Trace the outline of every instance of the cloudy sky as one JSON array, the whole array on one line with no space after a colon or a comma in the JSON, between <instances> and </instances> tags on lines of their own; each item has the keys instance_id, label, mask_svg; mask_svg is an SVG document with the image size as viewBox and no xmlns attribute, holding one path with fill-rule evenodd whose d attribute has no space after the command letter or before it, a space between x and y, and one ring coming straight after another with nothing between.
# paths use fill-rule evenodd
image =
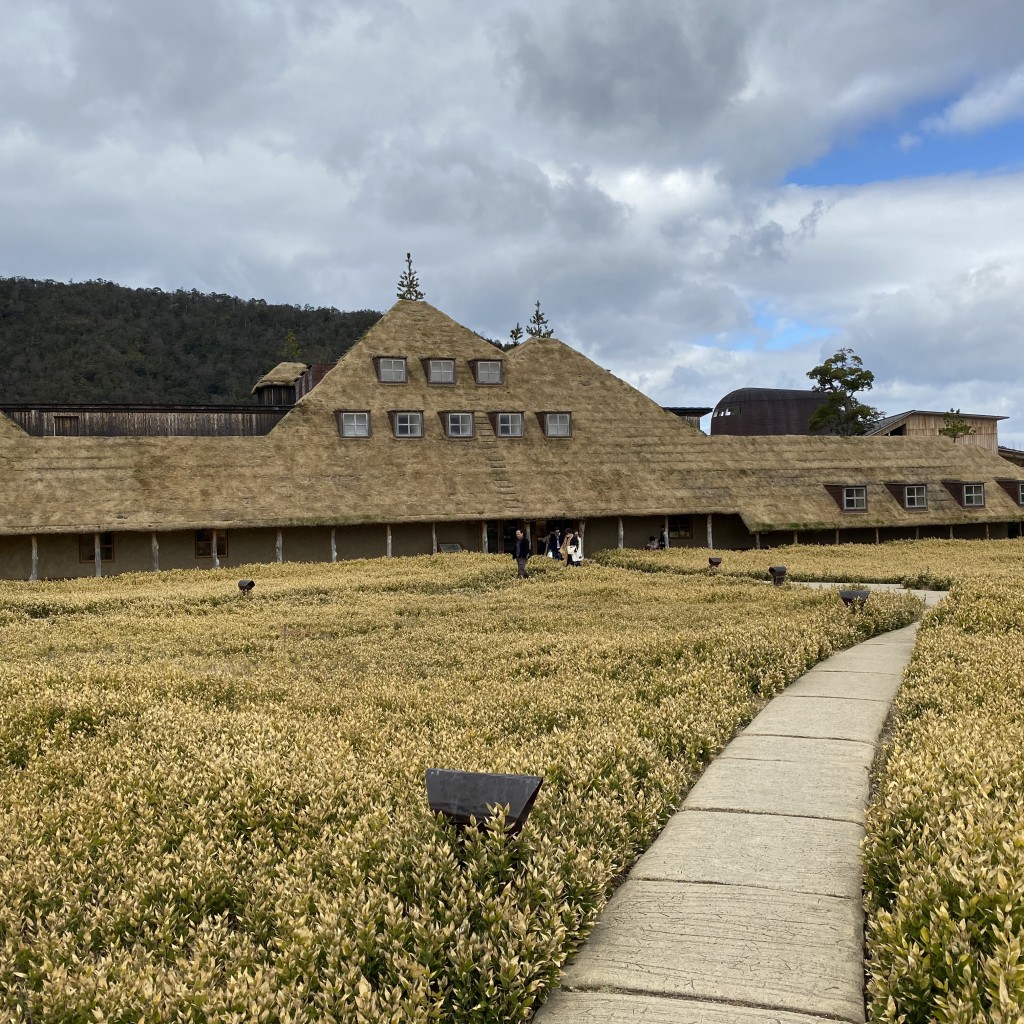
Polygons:
<instances>
[{"instance_id":1,"label":"cloudy sky","mask_svg":"<svg viewBox=\"0 0 1024 1024\"><path fill-rule=\"evenodd\" d=\"M0 0L0 275L214 291L287 303L387 309L409 250L428 301L484 335L501 339L540 302L557 335L665 404L710 406L736 386L807 387L806 371L841 346L853 347L877 379L866 400L889 413L918 408L1008 415L999 439L1024 449L1024 5L1017 0L772 0L548 0L543 3L349 0Z\"/></svg>"}]
</instances>

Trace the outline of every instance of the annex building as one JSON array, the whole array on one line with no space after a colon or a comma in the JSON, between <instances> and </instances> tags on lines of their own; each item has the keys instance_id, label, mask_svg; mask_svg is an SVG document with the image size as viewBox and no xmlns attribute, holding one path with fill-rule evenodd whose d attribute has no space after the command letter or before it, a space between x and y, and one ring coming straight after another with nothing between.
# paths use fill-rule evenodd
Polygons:
<instances>
[{"instance_id":1,"label":"annex building","mask_svg":"<svg viewBox=\"0 0 1024 1024\"><path fill-rule=\"evenodd\" d=\"M586 549L642 545L665 530L670 544L742 549L790 543L872 542L922 537L997 538L1019 536L1024 518L1024 470L979 447L959 445L944 437L708 436L554 338L535 338L504 352L423 301L401 300L264 434L225 436L37 436L0 414L0 577L30 579L281 561L331 561L350 558L427 554L441 550L505 551L519 526L539 542L554 523L580 529Z\"/></svg>"}]
</instances>

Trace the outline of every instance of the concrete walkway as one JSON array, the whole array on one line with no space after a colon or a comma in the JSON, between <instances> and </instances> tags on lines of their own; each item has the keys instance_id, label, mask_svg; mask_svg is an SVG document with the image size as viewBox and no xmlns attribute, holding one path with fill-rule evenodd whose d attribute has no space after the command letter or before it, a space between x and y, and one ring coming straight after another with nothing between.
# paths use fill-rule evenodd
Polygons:
<instances>
[{"instance_id":1,"label":"concrete walkway","mask_svg":"<svg viewBox=\"0 0 1024 1024\"><path fill-rule=\"evenodd\" d=\"M652 1024L796 1024L865 1020L860 847L874 750L915 641L917 624L868 640L817 665L776 697L707 769L682 806L610 901L592 934L565 973L562 986L536 1015L537 1024L602 1024L613 1021ZM944 595L928 593L926 603L933 604Z\"/></svg>"}]
</instances>

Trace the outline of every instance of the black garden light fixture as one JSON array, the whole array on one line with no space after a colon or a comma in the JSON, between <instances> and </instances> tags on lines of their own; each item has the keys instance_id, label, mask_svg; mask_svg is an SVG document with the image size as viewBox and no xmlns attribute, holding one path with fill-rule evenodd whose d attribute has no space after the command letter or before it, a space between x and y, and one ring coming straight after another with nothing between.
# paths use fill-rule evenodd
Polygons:
<instances>
[{"instance_id":1,"label":"black garden light fixture","mask_svg":"<svg viewBox=\"0 0 1024 1024\"><path fill-rule=\"evenodd\" d=\"M507 833L513 837L520 833L533 806L543 781L540 776L470 772L432 768L426 770L426 787L429 806L433 813L442 815L461 828L468 827L472 816L481 829L493 815L493 807L507 807Z\"/></svg>"},{"instance_id":2,"label":"black garden light fixture","mask_svg":"<svg viewBox=\"0 0 1024 1024\"><path fill-rule=\"evenodd\" d=\"M250 579L243 579L238 581L238 588L243 596L249 596L256 584L254 580Z\"/></svg>"},{"instance_id":3,"label":"black garden light fixture","mask_svg":"<svg viewBox=\"0 0 1024 1024\"><path fill-rule=\"evenodd\" d=\"M710 568L715 569L721 565L722 561L722 557L718 556L710 556L708 559L708 563Z\"/></svg>"},{"instance_id":4,"label":"black garden light fixture","mask_svg":"<svg viewBox=\"0 0 1024 1024\"><path fill-rule=\"evenodd\" d=\"M866 589L841 589L838 594L846 607L855 608L860 607L866 602L870 595L870 591Z\"/></svg>"},{"instance_id":5,"label":"black garden light fixture","mask_svg":"<svg viewBox=\"0 0 1024 1024\"><path fill-rule=\"evenodd\" d=\"M768 572L771 576L775 586L782 586L787 573L787 567L782 565L777 565L768 567Z\"/></svg>"}]
</instances>

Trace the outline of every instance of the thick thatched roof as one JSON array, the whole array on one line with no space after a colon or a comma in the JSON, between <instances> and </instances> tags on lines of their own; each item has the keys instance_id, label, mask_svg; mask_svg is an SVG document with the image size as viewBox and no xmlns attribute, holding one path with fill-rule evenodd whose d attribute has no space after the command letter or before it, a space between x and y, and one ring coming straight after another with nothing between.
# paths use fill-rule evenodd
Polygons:
<instances>
[{"instance_id":1,"label":"thick thatched roof","mask_svg":"<svg viewBox=\"0 0 1024 1024\"><path fill-rule=\"evenodd\" d=\"M557 339L532 339L505 354L424 302L401 300L388 312L265 437L27 437L0 428L0 472L10 483L0 504L0 534L257 526L663 514L738 513L752 530L1019 520L1022 511L995 481L1022 474L994 454L939 438L707 437ZM903 509L884 485L892 481L929 484L929 509L912 513ZM963 511L943 485L943 479L987 483L985 509ZM841 512L825 485L866 484L869 511L852 516ZM394 438L388 413L396 411L423 411L424 438ZM477 436L458 440L445 438L441 416L444 411L473 412ZM376 378L375 356L407 358L408 383L387 385ZM337 414L342 410L370 412L370 437L341 438ZM526 432L522 438L496 438L489 413L523 412ZM565 411L572 413L572 438L545 438L538 413ZM454 358L455 383L428 385L421 359ZM478 386L469 365L475 359L504 361L504 383Z\"/></svg>"},{"instance_id":2,"label":"thick thatched roof","mask_svg":"<svg viewBox=\"0 0 1024 1024\"><path fill-rule=\"evenodd\" d=\"M308 364L300 362L289 362L280 362L270 371L258 380L252 389L252 393L269 386L286 386L294 384L308 369Z\"/></svg>"}]
</instances>

